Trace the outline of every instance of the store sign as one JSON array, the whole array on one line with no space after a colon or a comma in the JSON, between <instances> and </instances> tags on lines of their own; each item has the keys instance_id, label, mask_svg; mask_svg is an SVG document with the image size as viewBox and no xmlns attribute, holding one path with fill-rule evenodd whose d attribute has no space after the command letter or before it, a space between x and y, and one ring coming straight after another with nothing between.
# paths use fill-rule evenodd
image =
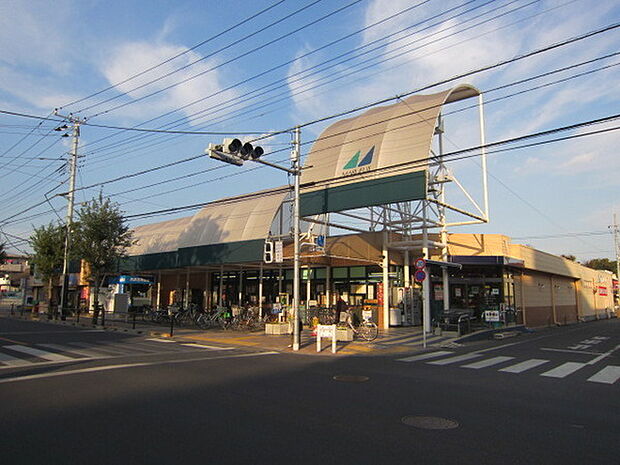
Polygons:
<instances>
[{"instance_id":1,"label":"store sign","mask_svg":"<svg viewBox=\"0 0 620 465\"><path fill-rule=\"evenodd\" d=\"M377 288L377 301L379 308L383 308L384 300L384 294L383 287L383 283L378 283Z\"/></svg>"},{"instance_id":2,"label":"store sign","mask_svg":"<svg viewBox=\"0 0 620 465\"><path fill-rule=\"evenodd\" d=\"M598 291L599 295L604 296L608 296L607 287L602 286L598 286Z\"/></svg>"},{"instance_id":3,"label":"store sign","mask_svg":"<svg viewBox=\"0 0 620 465\"><path fill-rule=\"evenodd\" d=\"M282 263L283 261L283 242L281 241L275 241L274 244L274 262L278 263Z\"/></svg>"},{"instance_id":4,"label":"store sign","mask_svg":"<svg viewBox=\"0 0 620 465\"><path fill-rule=\"evenodd\" d=\"M494 311L485 311L484 313L484 317L485 321L490 322L499 322L500 320L500 312L498 311L492 310Z\"/></svg>"}]
</instances>

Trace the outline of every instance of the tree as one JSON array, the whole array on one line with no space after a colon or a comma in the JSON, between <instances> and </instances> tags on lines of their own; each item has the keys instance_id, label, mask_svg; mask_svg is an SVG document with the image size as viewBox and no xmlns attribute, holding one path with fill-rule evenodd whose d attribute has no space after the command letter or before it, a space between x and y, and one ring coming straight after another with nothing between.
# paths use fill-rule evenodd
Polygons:
<instances>
[{"instance_id":1,"label":"tree","mask_svg":"<svg viewBox=\"0 0 620 465\"><path fill-rule=\"evenodd\" d=\"M576 262L576 256L569 254L561 254L561 258L562 257L571 261Z\"/></svg>"},{"instance_id":2,"label":"tree","mask_svg":"<svg viewBox=\"0 0 620 465\"><path fill-rule=\"evenodd\" d=\"M66 230L62 225L50 223L49 225L36 228L30 238L32 247L34 252L32 260L36 273L40 276L42 280L48 284L48 290L47 294L48 302L48 313L51 313L52 296L54 278L61 275L64 256L64 249Z\"/></svg>"},{"instance_id":3,"label":"tree","mask_svg":"<svg viewBox=\"0 0 620 465\"><path fill-rule=\"evenodd\" d=\"M126 224L122 213L116 203L100 196L84 204L77 213L73 245L76 255L88 263L90 274L89 280L94 288L94 303L93 324L97 324L99 313L99 291L102 279L107 272L113 271L119 260L126 255L126 249L133 244L132 233ZM102 324L106 317L102 314Z\"/></svg>"},{"instance_id":4,"label":"tree","mask_svg":"<svg viewBox=\"0 0 620 465\"><path fill-rule=\"evenodd\" d=\"M606 258L598 258L592 259L584 263L584 266L594 269L601 270L607 270L612 272L616 272L616 261L612 261Z\"/></svg>"}]
</instances>

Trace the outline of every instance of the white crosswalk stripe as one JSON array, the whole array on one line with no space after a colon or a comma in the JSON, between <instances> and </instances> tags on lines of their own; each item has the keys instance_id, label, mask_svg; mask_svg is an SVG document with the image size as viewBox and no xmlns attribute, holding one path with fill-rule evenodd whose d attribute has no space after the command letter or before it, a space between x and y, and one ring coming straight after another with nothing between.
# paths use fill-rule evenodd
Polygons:
<instances>
[{"instance_id":1,"label":"white crosswalk stripe","mask_svg":"<svg viewBox=\"0 0 620 465\"><path fill-rule=\"evenodd\" d=\"M428 362L428 364L437 365L441 366L460 362L465 361L472 359L481 357L481 354L473 353L469 353L465 354L452 357L445 359Z\"/></svg>"},{"instance_id":2,"label":"white crosswalk stripe","mask_svg":"<svg viewBox=\"0 0 620 465\"><path fill-rule=\"evenodd\" d=\"M36 344L39 346L56 350L60 352L78 355L83 357L90 358L95 358L102 355L95 352L83 349L79 349L67 346L51 343L46 343L44 344Z\"/></svg>"},{"instance_id":3,"label":"white crosswalk stripe","mask_svg":"<svg viewBox=\"0 0 620 465\"><path fill-rule=\"evenodd\" d=\"M587 365L586 363L576 362L567 362L559 366L541 374L541 376L556 378L563 378L577 371Z\"/></svg>"},{"instance_id":4,"label":"white crosswalk stripe","mask_svg":"<svg viewBox=\"0 0 620 465\"><path fill-rule=\"evenodd\" d=\"M549 360L541 359L532 359L522 362L498 370L502 372L515 373L520 373L547 363L549 362Z\"/></svg>"},{"instance_id":5,"label":"white crosswalk stripe","mask_svg":"<svg viewBox=\"0 0 620 465\"><path fill-rule=\"evenodd\" d=\"M428 352L396 359L401 362L422 362L428 365L442 366L447 365L457 365L461 368L478 370L493 367L513 361L510 365L496 369L500 372L518 374L534 369L543 365L550 364L551 360L534 358L514 363L516 357L510 356L498 356L485 358L464 364L460 363L483 357L485 353L473 352L455 355L453 351L442 350ZM548 378L563 379L575 373L584 368L594 366L594 362L570 362L562 363L538 375ZM586 379L590 382L612 385L620 381L620 366L608 365Z\"/></svg>"},{"instance_id":6,"label":"white crosswalk stripe","mask_svg":"<svg viewBox=\"0 0 620 465\"><path fill-rule=\"evenodd\" d=\"M606 367L594 375L587 379L587 381L599 383L609 384L613 384L620 379L620 367L611 365Z\"/></svg>"},{"instance_id":7,"label":"white crosswalk stripe","mask_svg":"<svg viewBox=\"0 0 620 465\"><path fill-rule=\"evenodd\" d=\"M450 351L438 351L436 352L432 352L398 359L398 361L407 362L411 362L423 360L427 360L432 358L436 358L454 353Z\"/></svg>"},{"instance_id":8,"label":"white crosswalk stripe","mask_svg":"<svg viewBox=\"0 0 620 465\"><path fill-rule=\"evenodd\" d=\"M514 359L514 357L504 356L500 356L488 359L461 366L464 368L475 369L480 369L496 365Z\"/></svg>"},{"instance_id":9,"label":"white crosswalk stripe","mask_svg":"<svg viewBox=\"0 0 620 465\"><path fill-rule=\"evenodd\" d=\"M27 365L31 364L32 362L22 359L0 352L0 364L6 367L15 367Z\"/></svg>"},{"instance_id":10,"label":"white crosswalk stripe","mask_svg":"<svg viewBox=\"0 0 620 465\"><path fill-rule=\"evenodd\" d=\"M156 344L161 340L149 339L139 341L129 342L108 342L104 341L82 342L68 342L64 345L52 343L38 343L33 346L15 344L0 347L0 365L0 369L41 364L63 363L99 359L167 353L190 353L199 350L222 351L234 350L236 347L223 347L192 343L179 343L175 340L173 344ZM7 352L1 351L5 348Z\"/></svg>"},{"instance_id":11,"label":"white crosswalk stripe","mask_svg":"<svg viewBox=\"0 0 620 465\"><path fill-rule=\"evenodd\" d=\"M30 355L49 361L64 361L75 360L73 358L59 354L51 352L40 350L32 347L19 345L9 345L3 347L10 350L23 353Z\"/></svg>"}]
</instances>

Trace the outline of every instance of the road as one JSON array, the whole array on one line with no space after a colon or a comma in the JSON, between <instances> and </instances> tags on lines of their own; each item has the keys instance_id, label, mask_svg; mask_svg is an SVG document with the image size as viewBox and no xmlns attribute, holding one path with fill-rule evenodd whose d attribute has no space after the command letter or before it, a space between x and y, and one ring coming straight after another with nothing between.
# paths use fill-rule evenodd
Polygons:
<instances>
[{"instance_id":1,"label":"road","mask_svg":"<svg viewBox=\"0 0 620 465\"><path fill-rule=\"evenodd\" d=\"M324 464L598 464L620 463L620 444L617 438L620 427L620 320L610 320L542 331L501 341L485 341L453 349L436 348L407 355L374 355L359 357L302 355L222 345L185 344L132 335L80 329L2 318L0 324L0 396L2 400L0 434L3 464L174 464L178 463L249 464L319 463Z\"/></svg>"}]
</instances>

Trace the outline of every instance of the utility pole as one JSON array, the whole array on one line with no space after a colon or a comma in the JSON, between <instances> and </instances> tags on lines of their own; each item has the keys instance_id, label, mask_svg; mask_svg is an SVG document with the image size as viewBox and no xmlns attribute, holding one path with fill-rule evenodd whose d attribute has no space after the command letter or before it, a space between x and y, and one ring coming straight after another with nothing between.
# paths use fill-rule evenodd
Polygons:
<instances>
[{"instance_id":1,"label":"utility pole","mask_svg":"<svg viewBox=\"0 0 620 465\"><path fill-rule=\"evenodd\" d=\"M55 114L64 118L71 122L73 126L72 131L72 148L69 161L70 171L70 177L69 190L67 196L68 202L66 220L66 233L63 262L62 279L62 284L60 300L60 307L61 319L65 319L65 309L67 298L69 271L68 273L69 255L71 244L71 236L73 219L75 184L77 172L78 144L79 146L80 125L84 121L72 115L64 116L55 111Z\"/></svg>"},{"instance_id":2,"label":"utility pole","mask_svg":"<svg viewBox=\"0 0 620 465\"><path fill-rule=\"evenodd\" d=\"M293 351L298 351L300 348L300 317L299 313L300 281L299 282L300 267L300 178L301 173L299 160L300 156L300 128L295 126L293 141L293 146L291 154L292 168L294 175L294 206L293 211L294 257L294 267L293 300L294 323L293 334Z\"/></svg>"},{"instance_id":3,"label":"utility pole","mask_svg":"<svg viewBox=\"0 0 620 465\"><path fill-rule=\"evenodd\" d=\"M616 277L618 285L620 289L620 247L619 235L620 231L617 222L616 214L614 212L613 219L613 225L610 227L613 229L615 249L616 259ZM620 296L620 290L619 288L618 293ZM612 290L612 296L613 294L613 288Z\"/></svg>"},{"instance_id":4,"label":"utility pole","mask_svg":"<svg viewBox=\"0 0 620 465\"><path fill-rule=\"evenodd\" d=\"M293 314L294 324L292 349L297 352L300 348L300 317L299 312L300 278L300 178L301 174L300 159L300 128L296 127L293 132L293 138L291 154L291 168L287 168L260 158L264 152L262 147L254 146L249 142L244 144L238 139L224 139L223 144L210 144L205 150L211 157L220 161L242 167L245 161L253 161L286 172L294 177L293 231L294 241L294 272L293 295ZM279 280L279 287L282 281ZM220 281L220 291L222 286Z\"/></svg>"}]
</instances>

